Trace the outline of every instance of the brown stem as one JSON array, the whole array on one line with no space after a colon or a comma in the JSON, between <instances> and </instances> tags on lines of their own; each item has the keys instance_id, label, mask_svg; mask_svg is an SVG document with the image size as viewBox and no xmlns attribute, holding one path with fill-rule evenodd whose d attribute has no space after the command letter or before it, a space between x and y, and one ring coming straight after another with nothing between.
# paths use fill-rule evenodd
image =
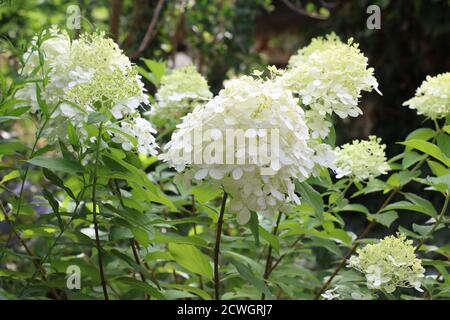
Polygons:
<instances>
[{"instance_id":1,"label":"brown stem","mask_svg":"<svg viewBox=\"0 0 450 320\"><path fill-rule=\"evenodd\" d=\"M215 296L215 300L220 300L220 296L219 291L220 287L219 268L220 243L225 209L228 194L224 191L222 202L218 219L217 223L216 236L214 252L214 280Z\"/></svg>"},{"instance_id":2,"label":"brown stem","mask_svg":"<svg viewBox=\"0 0 450 320\"><path fill-rule=\"evenodd\" d=\"M191 197L191 211L193 216L197 215L196 214L195 197L193 194ZM203 280L201 275L199 275L199 286L202 290L203 288ZM193 230L195 235L197 235L197 227L195 222L193 225Z\"/></svg>"},{"instance_id":3,"label":"brown stem","mask_svg":"<svg viewBox=\"0 0 450 320\"><path fill-rule=\"evenodd\" d=\"M269 271L269 275L271 274L273 270L277 267L287 254L288 253L284 253L276 260L272 267ZM306 235L304 234L300 235L299 235L295 241L290 245L290 248L295 248L298 243L306 238ZM342 196L345 197L345 195L352 185L353 184L353 180L350 180L348 184L346 186L342 191ZM331 206L330 209L334 208L334 206Z\"/></svg>"},{"instance_id":4,"label":"brown stem","mask_svg":"<svg viewBox=\"0 0 450 320\"><path fill-rule=\"evenodd\" d=\"M289 1L287 0L282 0L283 3L289 8L295 12L313 19L326 20L327 18L327 17L313 12L309 12L306 10L300 7L295 5Z\"/></svg>"},{"instance_id":5,"label":"brown stem","mask_svg":"<svg viewBox=\"0 0 450 320\"><path fill-rule=\"evenodd\" d=\"M272 267L269 271L269 276L272 272L279 264L284 258L287 254L286 253L282 255L275 261L275 262ZM301 234L291 245L290 248L294 248L298 243L299 242L305 239L305 234Z\"/></svg>"},{"instance_id":6,"label":"brown stem","mask_svg":"<svg viewBox=\"0 0 450 320\"><path fill-rule=\"evenodd\" d=\"M272 253L273 249L272 245L269 245L267 257L266 261L265 270L263 277L264 281L268 279L270 274L273 269L272 264L272 258L273 260ZM282 215L281 211L280 213L279 211L278 216L272 234L276 235L278 230ZM265 300L265 295L266 294L262 293L261 298L261 300Z\"/></svg>"},{"instance_id":7,"label":"brown stem","mask_svg":"<svg viewBox=\"0 0 450 320\"><path fill-rule=\"evenodd\" d=\"M133 239L129 239L129 242L132 249L133 254L135 261L138 265L141 265L140 259L136 246L135 242ZM146 283L146 279L143 273L141 272L139 272L142 282ZM144 295L145 300L148 300L150 297L146 292Z\"/></svg>"},{"instance_id":8,"label":"brown stem","mask_svg":"<svg viewBox=\"0 0 450 320\"><path fill-rule=\"evenodd\" d=\"M110 31L112 38L115 42L118 42L119 36L120 18L122 10L123 0L111 0L111 6L110 27Z\"/></svg>"},{"instance_id":9,"label":"brown stem","mask_svg":"<svg viewBox=\"0 0 450 320\"><path fill-rule=\"evenodd\" d=\"M102 287L104 298L105 300L109 300L108 292L107 291L106 280L104 272L102 250L99 237L99 233L97 215L97 200L96 196L97 174L98 165L102 128L102 124L98 127L97 146L94 169L93 178L92 192L93 212L93 220L94 224L95 236L98 257L99 269Z\"/></svg>"},{"instance_id":10,"label":"brown stem","mask_svg":"<svg viewBox=\"0 0 450 320\"><path fill-rule=\"evenodd\" d=\"M141 263L138 251L139 251L139 245L136 239L129 239L130 246L132 250L135 261L138 265L141 265ZM118 195L119 201L122 208L125 208L125 204L124 204L121 192L117 179L113 179L113 183L115 187L117 195ZM142 282L146 283L146 279L143 273L139 272ZM145 298L146 300L150 298L150 297L146 292L145 294Z\"/></svg>"},{"instance_id":11,"label":"brown stem","mask_svg":"<svg viewBox=\"0 0 450 320\"><path fill-rule=\"evenodd\" d=\"M444 204L438 217L435 223L428 233L427 234L427 235L422 238L417 246L416 245L415 252L416 252L420 249L425 242L427 238L429 238L440 224L442 220L446 213L450 198L450 195L446 195Z\"/></svg>"},{"instance_id":12,"label":"brown stem","mask_svg":"<svg viewBox=\"0 0 450 320\"><path fill-rule=\"evenodd\" d=\"M20 234L15 228L6 211L6 210L1 202L0 201L0 206L1 206L4 217L10 228L12 232L16 237L19 241L25 250L27 254L31 257L33 263L36 269L37 270L41 273L43 280L47 280L47 276L45 271L35 255L32 252L25 241L22 238Z\"/></svg>"},{"instance_id":13,"label":"brown stem","mask_svg":"<svg viewBox=\"0 0 450 320\"><path fill-rule=\"evenodd\" d=\"M25 250L26 252L30 257L36 269L39 273L41 273L42 278L45 282L47 279L47 275L45 270L42 266L41 262L38 259L33 253L26 243L22 238L19 233L15 228L6 211L1 201L0 202L0 206L1 208L6 221L8 224L12 232L17 238ZM59 294L56 290L50 288L50 292L51 296L58 300L62 299L61 298Z\"/></svg>"},{"instance_id":14,"label":"brown stem","mask_svg":"<svg viewBox=\"0 0 450 320\"><path fill-rule=\"evenodd\" d=\"M161 290L160 284L159 283L155 275L154 269L153 271L145 260L143 260L143 264L147 270L148 270L152 277L152 280L156 285L159 290ZM138 241L135 240L134 243L135 244L138 251L140 250L140 246Z\"/></svg>"},{"instance_id":15,"label":"brown stem","mask_svg":"<svg viewBox=\"0 0 450 320\"><path fill-rule=\"evenodd\" d=\"M153 15L143 39L137 51L132 55L132 59L137 59L141 53L145 50L153 38L154 36L154 30L158 19L164 4L165 0L159 0L156 7Z\"/></svg>"}]
</instances>

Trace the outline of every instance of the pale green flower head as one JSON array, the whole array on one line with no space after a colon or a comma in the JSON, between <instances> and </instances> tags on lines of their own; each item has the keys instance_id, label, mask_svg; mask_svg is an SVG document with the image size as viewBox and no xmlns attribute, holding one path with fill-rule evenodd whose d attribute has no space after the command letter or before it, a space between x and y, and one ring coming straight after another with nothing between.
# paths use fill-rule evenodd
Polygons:
<instances>
[{"instance_id":1,"label":"pale green flower head","mask_svg":"<svg viewBox=\"0 0 450 320\"><path fill-rule=\"evenodd\" d=\"M385 151L386 145L380 143L382 139L375 136L369 136L369 140L355 140L350 143L345 144L340 147L335 148L336 160L335 164L336 177L340 178L344 176L348 176L357 180L362 181L374 178L387 172L390 168L387 162Z\"/></svg>"},{"instance_id":2,"label":"pale green flower head","mask_svg":"<svg viewBox=\"0 0 450 320\"><path fill-rule=\"evenodd\" d=\"M362 91L368 91L377 90L378 84L373 74L373 68L368 68L368 60L351 39L346 43L342 42L336 35L332 34L324 38L317 38L312 40L311 44L301 50L289 60L289 67L283 75L278 79L283 85L299 95L301 104L304 109L313 111L314 117L320 120L333 113L337 114L341 118L356 117L363 113L357 105ZM327 124L321 124L311 118L318 130L313 129L313 135L324 137L328 134Z\"/></svg>"},{"instance_id":3,"label":"pale green flower head","mask_svg":"<svg viewBox=\"0 0 450 320\"><path fill-rule=\"evenodd\" d=\"M96 72L92 77L90 81L86 83L81 83L68 90L66 93L66 98L80 106L94 106L95 102L100 102L104 105L109 106L111 109L113 107L125 99L133 97L140 97L142 94L142 88L137 84L136 80L139 75L135 67L130 67L124 71L118 69L107 72Z\"/></svg>"},{"instance_id":4,"label":"pale green flower head","mask_svg":"<svg viewBox=\"0 0 450 320\"><path fill-rule=\"evenodd\" d=\"M384 290L389 293L394 292L397 287L412 287L421 292L421 280L424 276L425 269L421 266L421 260L416 257L415 250L411 240L407 240L405 235L398 233L397 236L390 236L386 237L376 244L369 244L364 247L357 250L357 255L352 256L348 261L348 266L353 268L363 273L366 278L368 288L375 289Z\"/></svg>"},{"instance_id":5,"label":"pale green flower head","mask_svg":"<svg viewBox=\"0 0 450 320\"><path fill-rule=\"evenodd\" d=\"M88 109L93 108L95 103L100 103L110 109L115 118L121 118L125 115L130 113L141 103L148 104L148 98L145 94L145 90L139 74L128 58L113 40L105 37L104 33L87 33L82 35L79 39L72 42L70 62L73 64L68 75L71 80L68 85L65 98L79 105L80 107Z\"/></svg>"},{"instance_id":6,"label":"pale green flower head","mask_svg":"<svg viewBox=\"0 0 450 320\"><path fill-rule=\"evenodd\" d=\"M405 106L409 106L410 109L416 109L418 114L431 118L433 120L446 117L450 112L450 71L433 77L429 76L426 79L416 91L415 96L402 104Z\"/></svg>"},{"instance_id":7,"label":"pale green flower head","mask_svg":"<svg viewBox=\"0 0 450 320\"><path fill-rule=\"evenodd\" d=\"M191 111L196 105L207 102L213 96L205 79L196 69L194 65L184 67L175 69L170 73L161 78L161 85L156 94L156 98L157 102L150 112L152 119L159 120L179 119Z\"/></svg>"},{"instance_id":8,"label":"pale green flower head","mask_svg":"<svg viewBox=\"0 0 450 320\"><path fill-rule=\"evenodd\" d=\"M72 41L67 33L56 28L44 32L44 37L34 37L33 45L24 56L25 64L21 73L29 80L39 80L28 83L16 93L16 97L30 104L32 112L40 112L36 91L38 87L42 93L41 96L52 111L49 124L42 135L51 143L61 139L66 139L67 128L70 124L78 135L83 147L92 142L92 130L89 130L89 118L93 112L100 111L104 113L106 117L103 121L103 129L109 133L113 141L121 144L123 149L127 151L133 150L142 153L155 155L157 147L153 134L156 133L150 122L141 117L138 107L149 103L146 91L136 68L113 40L105 37L104 33L99 32L82 34L79 39ZM49 75L46 80L40 79L42 74Z\"/></svg>"}]
</instances>

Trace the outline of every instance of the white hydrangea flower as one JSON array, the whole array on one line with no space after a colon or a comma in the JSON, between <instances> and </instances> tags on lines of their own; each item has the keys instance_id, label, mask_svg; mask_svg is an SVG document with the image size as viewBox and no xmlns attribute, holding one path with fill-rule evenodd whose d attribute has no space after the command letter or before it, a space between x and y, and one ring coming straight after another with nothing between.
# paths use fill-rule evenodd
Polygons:
<instances>
[{"instance_id":1,"label":"white hydrangea flower","mask_svg":"<svg viewBox=\"0 0 450 320\"><path fill-rule=\"evenodd\" d=\"M348 176L356 179L362 181L373 178L386 173L390 168L387 162L385 151L386 146L384 144L380 144L381 139L374 136L369 136L369 140L355 140L350 144L348 143L336 148L335 151L336 158L335 167L336 177L341 178L344 176Z\"/></svg>"},{"instance_id":2,"label":"white hydrangea flower","mask_svg":"<svg viewBox=\"0 0 450 320\"><path fill-rule=\"evenodd\" d=\"M100 111L111 115L111 121L104 121L104 129L125 147L149 154L155 154L156 148L152 134L155 133L149 122L139 116L138 106L150 103L141 78L136 69L115 42L105 37L103 33L82 34L79 39L71 41L67 33L54 28L39 37L34 37L32 46L24 56L25 65L21 74L31 80L39 80L39 75L48 74L48 81L41 81L29 82L16 93L16 98L27 101L31 106L31 111L36 113L39 109L37 94L37 85L41 92L42 97L53 112L51 116L51 120L44 134L50 142L65 137L66 126L69 120L76 129L82 141L91 141L86 126L90 114ZM131 141L123 142L131 136L136 145ZM120 126L115 125L119 120Z\"/></svg>"},{"instance_id":3,"label":"white hydrangea flower","mask_svg":"<svg viewBox=\"0 0 450 320\"><path fill-rule=\"evenodd\" d=\"M336 288L326 290L321 296L322 297L327 300L339 300L340 298L340 294L337 292L339 288L339 286L334 287Z\"/></svg>"},{"instance_id":4,"label":"white hydrangea flower","mask_svg":"<svg viewBox=\"0 0 450 320\"><path fill-rule=\"evenodd\" d=\"M348 266L353 268L365 274L368 288L371 289L382 289L389 293L395 292L396 287L412 287L421 292L424 292L421 288L421 280L424 276L425 269L421 266L421 260L416 258L414 251L415 249L411 240L407 240L405 235L399 233L397 237L393 236L386 237L377 244L370 244L357 250L357 255L352 256L348 261Z\"/></svg>"},{"instance_id":5,"label":"white hydrangea flower","mask_svg":"<svg viewBox=\"0 0 450 320\"><path fill-rule=\"evenodd\" d=\"M310 138L304 119L304 113L290 91L271 80L256 79L248 76L227 81L224 89L205 105L198 105L178 126L166 148L166 153L159 157L169 163L188 177L217 186L222 186L231 196L230 211L239 213L238 219L239 223L246 223L250 217L250 211L271 212L288 209L290 203L299 203L299 198L295 193L293 179L305 180L321 165L329 162L331 148L327 149L316 142L315 149L309 146ZM209 152L213 144L215 153ZM205 154L213 156L204 159ZM202 132L196 136L200 127ZM278 141L271 139L278 136ZM230 138L229 134L237 135ZM184 153L184 157L179 156Z\"/></svg>"},{"instance_id":6,"label":"white hydrangea flower","mask_svg":"<svg viewBox=\"0 0 450 320\"><path fill-rule=\"evenodd\" d=\"M197 104L206 102L213 97L209 89L207 82L203 76L198 72L194 66L190 65L185 67L175 69L170 73L161 78L161 85L156 94L157 103L153 107L150 112L151 119L156 122L162 124L168 121L177 121L193 109Z\"/></svg>"},{"instance_id":7,"label":"white hydrangea flower","mask_svg":"<svg viewBox=\"0 0 450 320\"><path fill-rule=\"evenodd\" d=\"M408 106L412 109L416 109L418 114L428 117L434 120L445 117L450 113L450 73L448 72L432 77L427 75L426 79L416 91L415 96L409 100L403 103L404 106Z\"/></svg>"},{"instance_id":8,"label":"white hydrangea flower","mask_svg":"<svg viewBox=\"0 0 450 320\"><path fill-rule=\"evenodd\" d=\"M279 77L278 81L299 95L301 104L304 109L308 110L306 118L307 125L311 128L313 137L325 138L329 134L330 121L326 120L326 116L335 113L341 118L356 117L363 113L357 104L362 91L370 91L374 89L381 94L378 90L378 83L374 77L372 68L367 68L368 60L360 51L351 38L347 43L342 43L336 35L332 34L324 38L313 39L310 45L298 51L296 55L292 56L289 62L289 68Z\"/></svg>"},{"instance_id":9,"label":"white hydrangea flower","mask_svg":"<svg viewBox=\"0 0 450 320\"><path fill-rule=\"evenodd\" d=\"M154 135L156 131L152 126L150 122L143 118L139 117L130 122L120 122L121 131L124 133L117 132L113 138L113 141L121 144L123 149L127 151L133 150L134 146L128 137L127 137L123 134L130 135L136 138L137 142L137 150L141 153L146 154L157 155L157 151L158 146L155 139Z\"/></svg>"}]
</instances>

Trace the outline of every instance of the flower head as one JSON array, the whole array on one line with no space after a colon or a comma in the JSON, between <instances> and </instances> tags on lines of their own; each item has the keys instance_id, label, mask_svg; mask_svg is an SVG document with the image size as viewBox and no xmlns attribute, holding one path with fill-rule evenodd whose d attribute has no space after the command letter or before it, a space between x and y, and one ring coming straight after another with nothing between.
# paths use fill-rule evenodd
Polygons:
<instances>
[{"instance_id":1,"label":"flower head","mask_svg":"<svg viewBox=\"0 0 450 320\"><path fill-rule=\"evenodd\" d=\"M212 96L205 78L197 71L193 65L175 69L170 73L161 78L161 85L156 94L156 98L157 102L152 109L150 113L151 118L158 122L176 119L177 120L192 110L198 103L206 103Z\"/></svg>"},{"instance_id":2,"label":"flower head","mask_svg":"<svg viewBox=\"0 0 450 320\"><path fill-rule=\"evenodd\" d=\"M338 178L345 176L349 176L361 181L373 178L386 173L390 168L386 160L385 151L386 146L384 144L380 144L381 139L374 136L369 136L369 140L354 140L351 144L347 143L335 149L336 160L335 165L336 166L335 170Z\"/></svg>"},{"instance_id":3,"label":"flower head","mask_svg":"<svg viewBox=\"0 0 450 320\"><path fill-rule=\"evenodd\" d=\"M250 211L268 212L287 209L290 203L298 203L299 199L295 193L293 179L303 180L309 177L320 161L327 162L324 158L328 156L326 148L318 148L317 152L308 145L310 137L304 121L304 112L297 104L297 99L293 97L292 92L272 81L245 76L227 81L224 89L205 105L198 106L185 117L174 133L165 153L160 157L181 171L200 182L223 186L224 190L230 194L232 199L229 210L239 213L238 220L242 223L248 222Z\"/></svg>"},{"instance_id":4,"label":"flower head","mask_svg":"<svg viewBox=\"0 0 450 320\"><path fill-rule=\"evenodd\" d=\"M416 91L416 93L414 97L403 103L404 106L408 106L412 109L416 109L418 114L428 117L434 120L445 117L450 113L450 73L448 72L432 77L428 75L426 79Z\"/></svg>"},{"instance_id":5,"label":"flower head","mask_svg":"<svg viewBox=\"0 0 450 320\"><path fill-rule=\"evenodd\" d=\"M343 119L349 116L355 117L363 113L357 105L362 91L378 90L378 84L373 75L373 69L367 67L369 61L361 52L356 44L351 39L346 43L342 42L336 35L332 34L324 38L313 39L310 45L298 51L296 55L292 56L289 62L289 67L279 80L285 86L300 96L301 106L308 110L307 123L312 129L312 136L324 138L329 134L330 121L325 117L334 113Z\"/></svg>"},{"instance_id":6,"label":"flower head","mask_svg":"<svg viewBox=\"0 0 450 320\"><path fill-rule=\"evenodd\" d=\"M413 287L421 292L421 280L424 276L425 271L421 264L421 260L417 259L414 250L411 240L407 240L405 235L401 234L397 234L397 236L390 236L386 237L377 244L370 244L361 249L357 249L357 255L352 256L348 261L348 266L353 268L365 274L368 288L373 289L382 289L389 293L395 291L396 287Z\"/></svg>"},{"instance_id":7,"label":"flower head","mask_svg":"<svg viewBox=\"0 0 450 320\"><path fill-rule=\"evenodd\" d=\"M104 33L90 33L82 34L79 39L71 41L66 32L53 28L43 34L43 36L34 38L32 48L28 50L24 57L25 64L23 70L23 75L34 82L29 82L16 93L16 97L28 101L32 107L32 112L37 112L39 108L37 95L39 90L43 99L53 111L51 115L51 122L44 134L51 141L65 137L60 134L65 131L68 122L71 122L83 141L89 141L90 137L88 128L89 116L96 112L105 113L104 127L107 132L117 140L129 139L128 144L122 142L122 146L132 145L134 150L154 154L157 146L151 136L154 132L149 122L139 116L138 106L149 103L144 87L136 69L114 41L105 37ZM47 80L37 78L42 74L48 74ZM143 127L149 130L144 132Z\"/></svg>"}]
</instances>

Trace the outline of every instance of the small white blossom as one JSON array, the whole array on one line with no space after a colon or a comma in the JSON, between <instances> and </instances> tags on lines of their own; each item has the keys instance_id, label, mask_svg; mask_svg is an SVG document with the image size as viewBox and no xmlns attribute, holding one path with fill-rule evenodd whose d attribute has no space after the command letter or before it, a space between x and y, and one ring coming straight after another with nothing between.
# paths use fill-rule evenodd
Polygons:
<instances>
[{"instance_id":1,"label":"small white blossom","mask_svg":"<svg viewBox=\"0 0 450 320\"><path fill-rule=\"evenodd\" d=\"M369 289L382 289L389 293L395 291L396 287L412 287L421 292L421 280L424 276L424 269L421 264L421 260L417 259L414 252L415 248L412 245L412 240L407 240L404 234L398 234L397 237L393 236L386 237L377 244L370 244L357 250L357 255L352 256L348 261L348 266L356 269L365 275Z\"/></svg>"},{"instance_id":2,"label":"small white blossom","mask_svg":"<svg viewBox=\"0 0 450 320\"><path fill-rule=\"evenodd\" d=\"M386 173L390 168L387 162L385 151L386 146L384 144L380 144L381 139L374 136L369 136L369 140L355 140L350 144L345 144L335 149L336 160L335 164L336 166L335 170L337 179L345 176L349 176L361 181L373 178Z\"/></svg>"},{"instance_id":3,"label":"small white blossom","mask_svg":"<svg viewBox=\"0 0 450 320\"><path fill-rule=\"evenodd\" d=\"M172 70L172 72L166 75L161 78L161 85L156 94L157 103L152 107L150 114L151 119L156 123L163 124L172 121L178 122L180 118L188 113L198 104L206 103L212 96L208 86L207 82L193 65L188 66Z\"/></svg>"},{"instance_id":4,"label":"small white blossom","mask_svg":"<svg viewBox=\"0 0 450 320\"><path fill-rule=\"evenodd\" d=\"M445 117L450 113L450 73L448 72L432 77L428 75L426 79L417 90L415 96L409 100L403 103L404 106L408 106L412 109L416 109L419 115L423 115L432 119L437 119Z\"/></svg>"}]
</instances>

